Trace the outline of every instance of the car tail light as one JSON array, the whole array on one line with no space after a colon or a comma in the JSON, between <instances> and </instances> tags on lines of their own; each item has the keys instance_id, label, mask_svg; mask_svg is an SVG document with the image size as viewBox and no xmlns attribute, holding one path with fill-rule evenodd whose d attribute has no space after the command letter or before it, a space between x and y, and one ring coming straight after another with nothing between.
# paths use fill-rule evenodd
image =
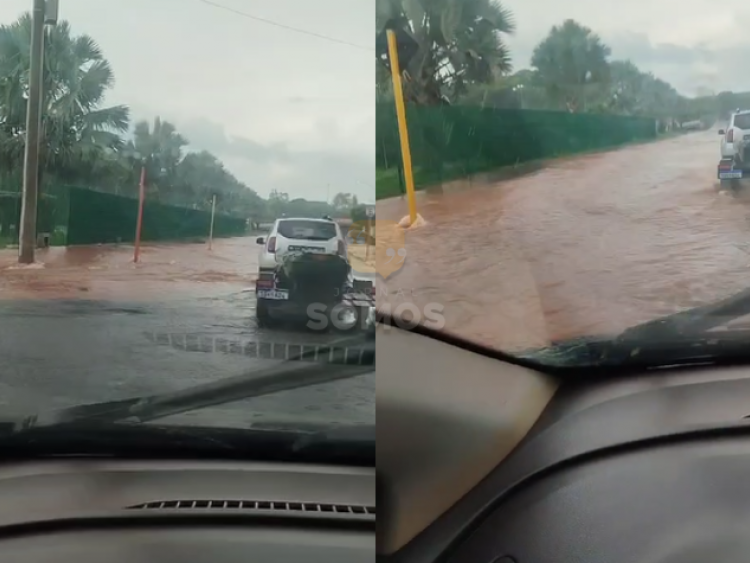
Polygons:
<instances>
[{"instance_id":1,"label":"car tail light","mask_svg":"<svg viewBox=\"0 0 750 563\"><path fill-rule=\"evenodd\" d=\"M344 256L346 255L346 246L343 240L338 240L338 251L339 255Z\"/></svg>"},{"instance_id":2,"label":"car tail light","mask_svg":"<svg viewBox=\"0 0 750 563\"><path fill-rule=\"evenodd\" d=\"M276 249L276 237L270 237L268 241L267 251L270 253L275 253Z\"/></svg>"},{"instance_id":3,"label":"car tail light","mask_svg":"<svg viewBox=\"0 0 750 563\"><path fill-rule=\"evenodd\" d=\"M726 141L731 143L732 141L733 143L733 130L731 127L727 132L726 137Z\"/></svg>"}]
</instances>

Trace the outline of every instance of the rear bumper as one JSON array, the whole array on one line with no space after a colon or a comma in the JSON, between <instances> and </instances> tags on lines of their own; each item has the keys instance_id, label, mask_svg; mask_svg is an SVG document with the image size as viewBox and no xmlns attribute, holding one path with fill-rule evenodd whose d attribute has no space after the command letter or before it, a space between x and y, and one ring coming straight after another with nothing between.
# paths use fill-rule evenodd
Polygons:
<instances>
[{"instance_id":1,"label":"rear bumper","mask_svg":"<svg viewBox=\"0 0 750 563\"><path fill-rule=\"evenodd\" d=\"M275 283L273 279L258 279L256 283L256 298L260 301L271 316L280 319L298 320L310 318L312 305L316 314L328 315L334 313L342 307L348 307L357 308L360 318L374 318L375 302L374 288L366 288L349 286L344 288L331 298L317 300L304 297L279 287ZM264 290L280 290L288 294L286 299L260 297Z\"/></svg>"},{"instance_id":2,"label":"rear bumper","mask_svg":"<svg viewBox=\"0 0 750 563\"><path fill-rule=\"evenodd\" d=\"M304 323L310 328L315 330L319 329L326 330L327 326L347 331L370 331L375 329L376 313L374 302L357 296L343 298L340 302L326 305L316 303L314 308L310 308L312 304L291 303L287 301L262 300L269 317L281 322ZM346 319L349 314L349 321L343 320L347 324L342 327L340 320Z\"/></svg>"},{"instance_id":3,"label":"rear bumper","mask_svg":"<svg viewBox=\"0 0 750 563\"><path fill-rule=\"evenodd\" d=\"M742 162L731 158L722 158L717 166L717 178L720 180L739 180L745 178L750 177L750 160Z\"/></svg>"}]
</instances>

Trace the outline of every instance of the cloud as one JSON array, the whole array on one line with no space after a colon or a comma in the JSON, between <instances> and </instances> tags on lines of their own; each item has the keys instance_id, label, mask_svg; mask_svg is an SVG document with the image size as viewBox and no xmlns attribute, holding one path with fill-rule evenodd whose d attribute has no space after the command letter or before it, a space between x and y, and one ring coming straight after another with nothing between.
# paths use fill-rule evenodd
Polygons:
<instances>
[{"instance_id":1,"label":"cloud","mask_svg":"<svg viewBox=\"0 0 750 563\"><path fill-rule=\"evenodd\" d=\"M264 144L245 137L230 135L222 124L204 117L175 123L178 129L190 142L190 148L194 150L207 150L216 155L238 178L260 194L266 196L274 189L289 193L291 198L323 199L325 194L332 198L338 192L354 193L362 201L374 201L374 190L371 185L371 172L374 168L375 155L370 156L333 150L301 150L291 148L288 143L279 142ZM335 135L337 127L335 120L323 118L317 123L320 129Z\"/></svg>"},{"instance_id":2,"label":"cloud","mask_svg":"<svg viewBox=\"0 0 750 563\"><path fill-rule=\"evenodd\" d=\"M205 118L198 118L179 124L179 130L190 142L192 147L202 150L207 150L218 156L237 157L256 162L266 162L274 160L285 160L288 156L288 150L285 143L276 143L265 145L243 137L233 136L228 135L223 125Z\"/></svg>"},{"instance_id":3,"label":"cloud","mask_svg":"<svg viewBox=\"0 0 750 563\"><path fill-rule=\"evenodd\" d=\"M669 42L654 41L647 33L639 31L620 30L612 32L601 34L601 38L612 50L612 60L632 60L642 71L649 72L671 84L684 95L693 96L701 89L708 89L717 92L724 90L743 91L750 91L750 77L736 70L743 67L750 56L750 43L719 46L712 46L706 41L699 41L686 45ZM533 50L537 43L527 36L522 38L508 40L514 50L517 69L528 68Z\"/></svg>"},{"instance_id":4,"label":"cloud","mask_svg":"<svg viewBox=\"0 0 750 563\"><path fill-rule=\"evenodd\" d=\"M694 95L699 89L745 91L750 90L750 77L737 70L744 67L750 53L750 42L746 31L750 25L750 7L742 0L725 0L718 11L715 3L708 0L691 0L687 10L684 0L632 0L626 4L613 0L577 0L573 3L555 2L551 0L532 0L508 6L514 13L518 22L518 32L507 39L516 69L528 68L534 47L546 36L552 26L560 24L569 17L592 29L612 48L613 59L629 59L642 69L650 72L672 84L683 94Z\"/></svg>"},{"instance_id":5,"label":"cloud","mask_svg":"<svg viewBox=\"0 0 750 563\"><path fill-rule=\"evenodd\" d=\"M653 43L646 33L627 31L605 38L605 40L613 50L615 58L627 58L644 61L648 64L692 65L704 59L714 60L714 54L707 46L700 44L693 47L678 45L670 43Z\"/></svg>"},{"instance_id":6,"label":"cloud","mask_svg":"<svg viewBox=\"0 0 750 563\"><path fill-rule=\"evenodd\" d=\"M109 17L102 17L102 0L71 0L61 2L60 17L69 21L75 34L89 34L100 46L113 68L117 83L107 96L107 104L128 104L134 121L151 120L157 115L174 123L192 142L194 147L213 151L237 177L265 196L274 188L286 190L291 196L322 199L339 191L356 191L360 197L375 198L357 180L373 180L374 168L375 106L371 52L316 37L324 36L359 45L372 44L375 13L371 0L281 0L274 2L239 0L217 0L224 9L198 1L107 0ZM0 22L9 22L31 7L31 0L1 0ZM292 27L309 33L295 32Z\"/></svg>"},{"instance_id":7,"label":"cloud","mask_svg":"<svg viewBox=\"0 0 750 563\"><path fill-rule=\"evenodd\" d=\"M741 44L713 47L704 42L698 42L690 46L667 43L654 43L645 33L623 32L604 39L612 47L614 59L631 59L643 70L652 72L657 76L668 81L683 94L693 96L702 88L718 92L725 90L742 91L750 91L750 76L737 71L745 65L750 55L750 44Z\"/></svg>"}]
</instances>

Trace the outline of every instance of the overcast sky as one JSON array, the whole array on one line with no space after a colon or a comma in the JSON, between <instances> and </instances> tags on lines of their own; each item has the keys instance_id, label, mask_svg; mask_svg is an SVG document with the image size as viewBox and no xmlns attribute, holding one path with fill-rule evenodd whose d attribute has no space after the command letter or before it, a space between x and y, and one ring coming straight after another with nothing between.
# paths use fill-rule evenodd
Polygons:
<instances>
[{"instance_id":1,"label":"overcast sky","mask_svg":"<svg viewBox=\"0 0 750 563\"><path fill-rule=\"evenodd\" d=\"M264 196L276 188L295 197L323 199L340 191L355 193L364 200L374 199L374 90L373 86L374 0L215 0L219 5L365 47L363 49L329 42L253 20L208 4L203 0L60 0L61 16L70 21L76 33L88 33L99 42L115 71L117 82L108 102L129 104L136 120L158 116L174 121L196 149L210 149L243 181ZM509 41L517 69L528 66L532 50L552 26L570 17L596 30L612 48L614 57L627 59L665 79L687 95L694 95L698 88L750 90L750 74L741 72L750 54L750 6L740 0L725 0L719 4L706 0L519 0L503 2L516 16L518 31ZM10 21L32 5L32 0L0 0L0 21Z\"/></svg>"},{"instance_id":2,"label":"overcast sky","mask_svg":"<svg viewBox=\"0 0 750 563\"><path fill-rule=\"evenodd\" d=\"M517 33L508 42L512 50L516 68L528 67L533 49L553 25L572 18L596 31L613 50L613 58L630 59L640 67L653 73L669 82L685 95L695 95L698 88L708 88L717 92L723 90L750 91L750 74L739 70L745 66L750 54L750 4L742 0L630 0L515 0L502 3L516 15Z\"/></svg>"},{"instance_id":3,"label":"overcast sky","mask_svg":"<svg viewBox=\"0 0 750 563\"><path fill-rule=\"evenodd\" d=\"M373 84L374 62L374 1L366 0L215 0L216 4L365 47L359 48L333 43L263 23L214 7L200 0L60 0L60 17L69 20L75 34L88 33L98 42L113 67L117 83L107 102L130 105L134 119L152 119L157 115L174 122L195 148L213 151L238 178L265 197L273 189L287 192L293 197L322 200L341 192L351 192L364 201L374 201L374 154L375 98ZM9 22L32 6L32 0L0 0L0 21Z\"/></svg>"}]
</instances>

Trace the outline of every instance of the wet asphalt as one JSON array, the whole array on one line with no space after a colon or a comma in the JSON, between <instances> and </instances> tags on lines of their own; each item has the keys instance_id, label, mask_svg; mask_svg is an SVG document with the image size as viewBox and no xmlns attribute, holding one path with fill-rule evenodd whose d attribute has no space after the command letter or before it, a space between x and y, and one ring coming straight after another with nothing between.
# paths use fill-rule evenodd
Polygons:
<instances>
[{"instance_id":1,"label":"wet asphalt","mask_svg":"<svg viewBox=\"0 0 750 563\"><path fill-rule=\"evenodd\" d=\"M143 302L49 299L0 301L0 415L15 416L82 404L175 391L273 365L286 355L300 349L286 345L321 344L334 337L297 326L268 330L258 330L254 319L255 299L252 292L241 291L207 298L173 299L162 302ZM167 422L236 426L271 420L299 420L305 422L373 423L375 419L375 374L348 380L285 392L183 415Z\"/></svg>"}]
</instances>

